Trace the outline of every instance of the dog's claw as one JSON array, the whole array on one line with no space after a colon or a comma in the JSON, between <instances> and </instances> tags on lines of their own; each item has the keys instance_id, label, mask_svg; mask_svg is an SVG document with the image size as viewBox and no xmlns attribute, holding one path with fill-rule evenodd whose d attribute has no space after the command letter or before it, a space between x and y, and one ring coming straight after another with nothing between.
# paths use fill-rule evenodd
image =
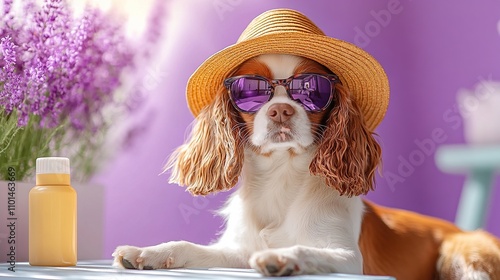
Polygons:
<instances>
[{"instance_id":1,"label":"dog's claw","mask_svg":"<svg viewBox=\"0 0 500 280\"><path fill-rule=\"evenodd\" d=\"M274 274L278 272L279 271L278 267L273 264L268 264L267 266L266 264L266 269L270 274Z\"/></svg>"},{"instance_id":2,"label":"dog's claw","mask_svg":"<svg viewBox=\"0 0 500 280\"><path fill-rule=\"evenodd\" d=\"M122 259L121 261L121 265L122 264L124 268L129 269L136 269L132 264L131 262L126 259Z\"/></svg>"},{"instance_id":3,"label":"dog's claw","mask_svg":"<svg viewBox=\"0 0 500 280\"><path fill-rule=\"evenodd\" d=\"M279 276L291 276L294 271L293 269L289 268L287 268L284 273Z\"/></svg>"}]
</instances>

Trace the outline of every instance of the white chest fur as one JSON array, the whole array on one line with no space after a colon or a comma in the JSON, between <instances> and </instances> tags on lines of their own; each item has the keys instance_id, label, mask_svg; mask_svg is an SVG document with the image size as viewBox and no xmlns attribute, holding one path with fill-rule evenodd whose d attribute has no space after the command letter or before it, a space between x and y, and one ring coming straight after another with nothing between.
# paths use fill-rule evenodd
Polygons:
<instances>
[{"instance_id":1,"label":"white chest fur","mask_svg":"<svg viewBox=\"0 0 500 280\"><path fill-rule=\"evenodd\" d=\"M274 152L271 156L257 155L251 152L246 152L241 188L229 199L227 206L220 212L227 218L227 228L220 241L224 243L243 244L249 252L270 248L286 247L296 245L305 245L315 247L336 247L346 243L345 237L359 236L363 206L360 197L347 198L339 196L338 192L326 186L321 178L310 175L309 166L312 156L311 151L298 155L291 155L287 150Z\"/></svg>"}]
</instances>

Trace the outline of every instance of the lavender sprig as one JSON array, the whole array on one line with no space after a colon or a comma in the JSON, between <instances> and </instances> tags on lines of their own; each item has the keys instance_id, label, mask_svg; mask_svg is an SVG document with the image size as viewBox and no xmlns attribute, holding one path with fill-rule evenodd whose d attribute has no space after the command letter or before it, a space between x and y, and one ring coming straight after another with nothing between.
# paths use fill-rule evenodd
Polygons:
<instances>
[{"instance_id":1,"label":"lavender sprig","mask_svg":"<svg viewBox=\"0 0 500 280\"><path fill-rule=\"evenodd\" d=\"M34 0L23 0L22 16L16 17L12 10L12 0L3 0L3 19L0 23L0 180L6 165L19 167L26 175L33 168L36 157L54 155L69 150L73 151L76 160L71 161L88 175L96 169L96 157L99 153L100 146L110 125L110 120L104 117L105 108L109 106L128 108L128 100L115 101L115 91L123 85L122 75L127 74L130 78L141 71L136 61L145 62L152 55L148 48L158 42L162 34L160 24L165 8L164 0L156 0L156 6L146 32L146 40L135 42L124 37L123 24L115 21L97 9L87 7L79 18L73 15L65 0L44 0L43 6L37 6ZM136 89L129 89L129 99L134 96Z\"/></svg>"},{"instance_id":2,"label":"lavender sprig","mask_svg":"<svg viewBox=\"0 0 500 280\"><path fill-rule=\"evenodd\" d=\"M19 125L24 126L31 115L40 115L40 126L49 128L56 126L68 117L72 126L75 130L99 130L102 125L96 115L101 114L103 107L112 101L112 94L120 85L120 75L124 70L133 69L133 48L122 35L123 33L118 24L112 22L96 9L87 8L80 19L73 19L63 0L47 0L41 10L38 11L19 28L9 27L4 31L10 39L5 43L2 67L6 75L0 76L0 82L4 83L0 107L5 107L5 113L11 113L13 109L18 110ZM20 50L16 55L16 48Z\"/></svg>"}]
</instances>

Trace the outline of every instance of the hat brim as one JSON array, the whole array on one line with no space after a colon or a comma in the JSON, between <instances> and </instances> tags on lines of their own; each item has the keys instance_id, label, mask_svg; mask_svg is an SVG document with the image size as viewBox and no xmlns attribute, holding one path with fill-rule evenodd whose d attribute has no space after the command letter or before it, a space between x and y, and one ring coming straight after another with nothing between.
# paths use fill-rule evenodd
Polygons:
<instances>
[{"instance_id":1,"label":"hat brim","mask_svg":"<svg viewBox=\"0 0 500 280\"><path fill-rule=\"evenodd\" d=\"M211 102L223 84L224 79L242 63L251 58L263 54L290 54L305 57L313 60L323 65L339 76L341 83L350 90L354 98L364 115L365 123L372 132L383 119L389 103L389 83L385 72L377 60L365 51L351 43L321 35L293 32L284 32L265 35L237 43L226 48L209 57L192 75L188 81L186 95L188 105L193 115L197 116L201 110Z\"/></svg>"}]
</instances>

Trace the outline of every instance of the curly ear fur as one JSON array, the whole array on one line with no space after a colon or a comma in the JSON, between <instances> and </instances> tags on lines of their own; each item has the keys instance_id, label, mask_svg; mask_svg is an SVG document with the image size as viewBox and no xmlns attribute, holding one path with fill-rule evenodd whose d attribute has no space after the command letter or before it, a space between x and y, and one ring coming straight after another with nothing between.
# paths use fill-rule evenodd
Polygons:
<instances>
[{"instance_id":1,"label":"curly ear fur","mask_svg":"<svg viewBox=\"0 0 500 280\"><path fill-rule=\"evenodd\" d=\"M374 189L374 172L381 160L381 149L379 145L375 140L371 132L365 126L362 115L354 100L351 99L349 91L341 85L336 85L336 105L331 111L327 121L327 127L324 132L315 156L310 166L310 173L325 178L327 185L338 190L341 195L354 196L365 194L369 191Z\"/></svg>"},{"instance_id":2,"label":"curly ear fur","mask_svg":"<svg viewBox=\"0 0 500 280\"><path fill-rule=\"evenodd\" d=\"M221 89L210 105L203 109L197 117L192 131L188 141L177 149L170 158L164 170L172 169L172 173L169 182L178 184L182 186L187 186L187 190L195 195L204 195L230 189L237 183L241 170L243 162L243 147L238 129L236 129L235 112L228 96L225 91Z\"/></svg>"}]
</instances>

